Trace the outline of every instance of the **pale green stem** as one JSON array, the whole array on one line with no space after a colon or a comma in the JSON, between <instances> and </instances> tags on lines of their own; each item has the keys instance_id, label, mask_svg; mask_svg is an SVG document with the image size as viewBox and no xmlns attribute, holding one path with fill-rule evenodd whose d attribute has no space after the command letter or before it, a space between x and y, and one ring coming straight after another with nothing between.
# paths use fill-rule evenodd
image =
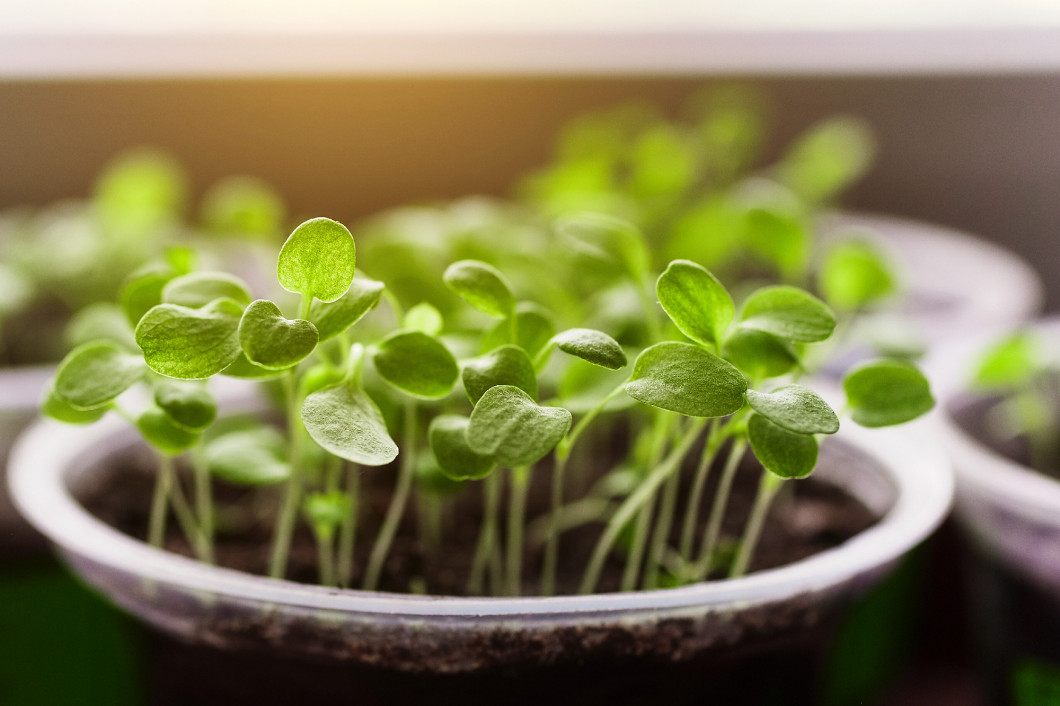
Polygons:
<instances>
[{"instance_id":1,"label":"pale green stem","mask_svg":"<svg viewBox=\"0 0 1060 706\"><path fill-rule=\"evenodd\" d=\"M719 539L724 516L736 471L746 449L746 441L741 438L734 441L721 476L711 509L704 535L698 561L698 578L703 579L707 577L711 570L717 543Z\"/></svg>"},{"instance_id":2,"label":"pale green stem","mask_svg":"<svg viewBox=\"0 0 1060 706\"><path fill-rule=\"evenodd\" d=\"M633 542L626 558L626 563L623 574L620 587L622 591L630 591L635 590L639 573L642 565L654 511L655 497L653 493L646 505L640 510L634 530Z\"/></svg>"},{"instance_id":3,"label":"pale green stem","mask_svg":"<svg viewBox=\"0 0 1060 706\"><path fill-rule=\"evenodd\" d=\"M317 533L317 546L319 578L320 584L327 587L332 587L336 586L335 575L333 541L332 532Z\"/></svg>"},{"instance_id":4,"label":"pale green stem","mask_svg":"<svg viewBox=\"0 0 1060 706\"><path fill-rule=\"evenodd\" d=\"M680 555L687 560L691 560L693 549L695 530L698 519L698 514L709 473L710 468L716 456L718 445L717 437L719 420L717 418L712 420L702 454L694 476L693 485L690 491L686 508L680 543Z\"/></svg>"},{"instance_id":5,"label":"pale green stem","mask_svg":"<svg viewBox=\"0 0 1060 706\"><path fill-rule=\"evenodd\" d=\"M269 577L274 578L283 578L286 572L290 546L301 500L303 479L300 466L301 422L298 406L296 371L293 367L284 378L287 404L287 416L290 452L289 459L291 474L286 484L283 503L274 533L273 545L269 567Z\"/></svg>"},{"instance_id":6,"label":"pale green stem","mask_svg":"<svg viewBox=\"0 0 1060 706\"><path fill-rule=\"evenodd\" d=\"M346 492L350 500L350 513L344 518L340 528L337 569L338 579L342 587L348 587L352 585L354 562L354 557L359 495L359 480L358 469L351 465L347 468Z\"/></svg>"},{"instance_id":7,"label":"pale green stem","mask_svg":"<svg viewBox=\"0 0 1060 706\"><path fill-rule=\"evenodd\" d=\"M410 400L406 403L405 416L405 426L403 434L403 450L398 479L385 519L370 556L363 590L375 591L394 538L406 509L414 475L416 431L416 403Z\"/></svg>"},{"instance_id":8,"label":"pale green stem","mask_svg":"<svg viewBox=\"0 0 1060 706\"><path fill-rule=\"evenodd\" d=\"M773 500L783 483L782 479L767 471L763 470L752 511L742 539L738 553L729 573L731 578L743 576L751 564L756 546Z\"/></svg>"},{"instance_id":9,"label":"pale green stem","mask_svg":"<svg viewBox=\"0 0 1060 706\"><path fill-rule=\"evenodd\" d=\"M622 529L651 498L661 483L680 467L681 463L694 444L706 424L705 420L696 420L677 445L662 463L655 467L649 475L623 502L608 522L605 532L595 547L581 585L581 593L590 593L595 589L608 554Z\"/></svg>"},{"instance_id":10,"label":"pale green stem","mask_svg":"<svg viewBox=\"0 0 1060 706\"><path fill-rule=\"evenodd\" d=\"M165 537L165 529L168 504L169 489L172 483L172 458L166 454L159 458L159 466L155 481L154 491L150 515L148 540L151 545L159 548L163 548Z\"/></svg>"},{"instance_id":11,"label":"pale green stem","mask_svg":"<svg viewBox=\"0 0 1060 706\"><path fill-rule=\"evenodd\" d=\"M469 576L468 593L472 595L482 595L484 591L486 569L494 552L496 538L499 486L497 481L498 472L494 471L483 482L484 503L482 524Z\"/></svg>"},{"instance_id":12,"label":"pale green stem","mask_svg":"<svg viewBox=\"0 0 1060 706\"><path fill-rule=\"evenodd\" d=\"M203 454L203 445L201 439L191 452L195 483L195 499L200 531L203 539L206 556L204 560L208 563L214 563L214 525L212 491L209 473Z\"/></svg>"},{"instance_id":13,"label":"pale green stem","mask_svg":"<svg viewBox=\"0 0 1060 706\"><path fill-rule=\"evenodd\" d=\"M663 493L660 509L655 528L644 581L644 589L651 590L658 587L659 570L662 564L670 535L673 525L680 479L680 473L674 473L666 482Z\"/></svg>"},{"instance_id":14,"label":"pale green stem","mask_svg":"<svg viewBox=\"0 0 1060 706\"><path fill-rule=\"evenodd\" d=\"M207 561L209 552L205 539L198 526L193 512L182 487L171 465L168 471L172 479L170 486L170 498L174 512L182 531L194 550L197 557L203 561Z\"/></svg>"},{"instance_id":15,"label":"pale green stem","mask_svg":"<svg viewBox=\"0 0 1060 706\"><path fill-rule=\"evenodd\" d=\"M513 468L510 474L510 492L508 514L507 549L506 551L508 595L517 596L522 593L521 571L523 555L523 542L525 519L525 509L527 497L529 474L529 469L525 467Z\"/></svg>"}]
</instances>

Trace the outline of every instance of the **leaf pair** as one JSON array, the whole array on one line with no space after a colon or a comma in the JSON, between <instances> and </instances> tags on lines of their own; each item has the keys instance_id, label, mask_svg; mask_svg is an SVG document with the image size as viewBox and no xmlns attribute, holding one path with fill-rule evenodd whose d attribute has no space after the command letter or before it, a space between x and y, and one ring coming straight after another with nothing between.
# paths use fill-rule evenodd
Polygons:
<instances>
[{"instance_id":1,"label":"leaf pair","mask_svg":"<svg viewBox=\"0 0 1060 706\"><path fill-rule=\"evenodd\" d=\"M747 403L755 412L748 421L748 437L753 453L767 470L781 478L800 478L809 475L816 465L818 450L815 434L832 434L839 430L839 419L828 404L810 389L800 385L788 385L768 393L747 390Z\"/></svg>"}]
</instances>

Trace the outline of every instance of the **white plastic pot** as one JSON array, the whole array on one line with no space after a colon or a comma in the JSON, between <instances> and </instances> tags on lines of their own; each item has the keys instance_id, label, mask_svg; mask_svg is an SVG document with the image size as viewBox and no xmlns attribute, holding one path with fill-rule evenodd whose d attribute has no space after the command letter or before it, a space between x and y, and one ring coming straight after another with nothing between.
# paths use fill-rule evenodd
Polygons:
<instances>
[{"instance_id":1,"label":"white plastic pot","mask_svg":"<svg viewBox=\"0 0 1060 706\"><path fill-rule=\"evenodd\" d=\"M0 369L0 478L2 478L8 456L18 434L39 416L38 410L45 385L54 372L54 367L49 366ZM0 483L0 557L31 551L35 544L39 544L36 533L28 526L15 509L8 494L6 483Z\"/></svg>"}]
</instances>

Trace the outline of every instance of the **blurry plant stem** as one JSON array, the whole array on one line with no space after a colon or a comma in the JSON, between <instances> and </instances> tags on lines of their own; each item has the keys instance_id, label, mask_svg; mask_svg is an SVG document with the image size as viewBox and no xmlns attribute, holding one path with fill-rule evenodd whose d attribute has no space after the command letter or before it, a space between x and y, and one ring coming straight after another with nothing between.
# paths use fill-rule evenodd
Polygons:
<instances>
[{"instance_id":1,"label":"blurry plant stem","mask_svg":"<svg viewBox=\"0 0 1060 706\"><path fill-rule=\"evenodd\" d=\"M733 442L715 494L696 567L696 580L704 580L708 577L711 570L717 543L720 537L723 520L734 477L746 449L747 442L740 437Z\"/></svg>"},{"instance_id":2,"label":"blurry plant stem","mask_svg":"<svg viewBox=\"0 0 1060 706\"><path fill-rule=\"evenodd\" d=\"M507 543L506 557L507 561L507 575L508 595L517 596L521 594L521 571L523 555L523 542L525 519L525 511L529 479L529 469L525 467L512 468L510 474Z\"/></svg>"},{"instance_id":3,"label":"blurry plant stem","mask_svg":"<svg viewBox=\"0 0 1060 706\"><path fill-rule=\"evenodd\" d=\"M302 427L299 410L297 390L296 367L292 367L284 378L290 451L289 459L290 475L286 485L283 503L274 534L273 547L270 559L269 574L270 578L283 578L286 572L290 545L301 499L303 479L300 462Z\"/></svg>"},{"instance_id":4,"label":"blurry plant stem","mask_svg":"<svg viewBox=\"0 0 1060 706\"><path fill-rule=\"evenodd\" d=\"M335 570L335 560L333 542L333 528L330 528L326 531L317 533L317 546L318 556L319 578L320 584L327 587L336 587Z\"/></svg>"},{"instance_id":5,"label":"blurry plant stem","mask_svg":"<svg viewBox=\"0 0 1060 706\"><path fill-rule=\"evenodd\" d=\"M175 515L182 531L195 552L196 556L202 561L212 563L212 554L203 534L197 523L195 516L189 504L180 481L176 476L172 457L167 456L169 466L167 472L171 479L169 486L170 498Z\"/></svg>"},{"instance_id":6,"label":"blurry plant stem","mask_svg":"<svg viewBox=\"0 0 1060 706\"><path fill-rule=\"evenodd\" d=\"M354 563L354 558L359 496L359 479L358 468L352 464L346 464L346 493L350 501L350 512L343 520L340 527L337 568L337 578L341 587L348 587L352 586Z\"/></svg>"},{"instance_id":7,"label":"blurry plant stem","mask_svg":"<svg viewBox=\"0 0 1060 706\"><path fill-rule=\"evenodd\" d=\"M397 483L382 526L369 558L364 585L364 590L372 591L376 589L391 546L405 511L412 484L416 459L415 449L416 437L416 402L409 400L405 404L402 456Z\"/></svg>"},{"instance_id":8,"label":"blurry plant stem","mask_svg":"<svg viewBox=\"0 0 1060 706\"><path fill-rule=\"evenodd\" d=\"M151 507L149 525L148 540L151 545L160 548L164 545L169 490L173 480L172 475L172 469L173 459L167 455L161 455L159 461L159 466L155 481L154 492Z\"/></svg>"},{"instance_id":9,"label":"blurry plant stem","mask_svg":"<svg viewBox=\"0 0 1060 706\"><path fill-rule=\"evenodd\" d=\"M191 450L191 456L194 473L195 485L195 500L200 532L203 540L203 547L206 553L204 560L208 563L214 563L214 525L212 491L209 473L204 456L203 444L201 440Z\"/></svg>"},{"instance_id":10,"label":"blurry plant stem","mask_svg":"<svg viewBox=\"0 0 1060 706\"><path fill-rule=\"evenodd\" d=\"M691 560L694 547L694 539L699 510L709 473L721 442L719 430L719 419L715 418L711 422L707 434L707 439L696 470L686 506L685 515L679 547L680 555L687 560Z\"/></svg>"},{"instance_id":11,"label":"blurry plant stem","mask_svg":"<svg viewBox=\"0 0 1060 706\"><path fill-rule=\"evenodd\" d=\"M740 545L737 556L731 568L729 576L733 578L743 576L750 566L760 535L773 500L783 484L783 480L768 471L763 470L759 483L753 508Z\"/></svg>"},{"instance_id":12,"label":"blurry plant stem","mask_svg":"<svg viewBox=\"0 0 1060 706\"><path fill-rule=\"evenodd\" d=\"M652 494L647 503L639 512L634 529L631 548L627 556L621 583L621 590L626 591L635 590L639 573L642 563L654 513L655 495Z\"/></svg>"},{"instance_id":13,"label":"blurry plant stem","mask_svg":"<svg viewBox=\"0 0 1060 706\"><path fill-rule=\"evenodd\" d=\"M482 595L485 587L485 575L487 567L492 563L492 557L496 556L494 549L497 538L497 518L499 494L498 471L495 470L483 480L484 508L482 523L474 557L469 576L468 593L472 595ZM496 584L496 574L493 582Z\"/></svg>"},{"instance_id":14,"label":"blurry plant stem","mask_svg":"<svg viewBox=\"0 0 1060 706\"><path fill-rule=\"evenodd\" d=\"M643 583L644 589L649 590L657 588L658 584L659 571L662 565L668 542L674 523L675 510L680 482L680 473L673 473L666 482L654 531Z\"/></svg>"}]
</instances>

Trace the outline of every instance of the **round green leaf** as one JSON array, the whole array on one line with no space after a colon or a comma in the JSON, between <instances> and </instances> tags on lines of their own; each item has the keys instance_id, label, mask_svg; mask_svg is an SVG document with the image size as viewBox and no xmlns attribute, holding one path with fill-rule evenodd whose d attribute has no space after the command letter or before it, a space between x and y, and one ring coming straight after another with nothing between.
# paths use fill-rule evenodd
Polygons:
<instances>
[{"instance_id":1,"label":"round green leaf","mask_svg":"<svg viewBox=\"0 0 1060 706\"><path fill-rule=\"evenodd\" d=\"M827 302L838 309L853 311L891 295L896 289L895 278L891 268L882 253L868 241L848 240L837 244L830 249L821 266L819 277L819 288Z\"/></svg>"},{"instance_id":2,"label":"round green leaf","mask_svg":"<svg viewBox=\"0 0 1060 706\"><path fill-rule=\"evenodd\" d=\"M532 398L537 399L538 387L534 365L525 351L519 347L511 344L502 346L484 355L466 362L462 371L462 381L472 403L476 405L482 396L489 388L499 385L510 385L520 388Z\"/></svg>"},{"instance_id":3,"label":"round green leaf","mask_svg":"<svg viewBox=\"0 0 1060 706\"><path fill-rule=\"evenodd\" d=\"M704 417L719 417L734 413L743 407L747 381L739 370L726 361L696 345L678 342L663 342L645 349L636 359L630 381L626 386L626 394L643 403L689 416Z\"/></svg>"},{"instance_id":4,"label":"round green leaf","mask_svg":"<svg viewBox=\"0 0 1060 706\"><path fill-rule=\"evenodd\" d=\"M836 324L835 316L824 303L803 290L788 286L772 286L759 289L750 296L743 307L740 323L743 327L766 332L786 340L798 342L820 342L831 336Z\"/></svg>"},{"instance_id":5,"label":"round green leaf","mask_svg":"<svg viewBox=\"0 0 1060 706\"><path fill-rule=\"evenodd\" d=\"M791 344L765 332L748 329L736 328L727 339L723 347L723 356L737 367L756 381L786 374L798 366L799 360Z\"/></svg>"},{"instance_id":6,"label":"round green leaf","mask_svg":"<svg viewBox=\"0 0 1060 706\"><path fill-rule=\"evenodd\" d=\"M252 302L248 286L239 278L224 272L205 271L186 274L168 281L162 291L162 302L194 308L203 306L217 299L226 298L235 301L244 306Z\"/></svg>"},{"instance_id":7,"label":"round green leaf","mask_svg":"<svg viewBox=\"0 0 1060 706\"><path fill-rule=\"evenodd\" d=\"M145 372L143 362L138 356L129 354L111 342L96 342L83 345L70 352L59 365L54 382L54 390L57 395L76 409L88 410L106 406L141 378Z\"/></svg>"},{"instance_id":8,"label":"round green leaf","mask_svg":"<svg viewBox=\"0 0 1060 706\"><path fill-rule=\"evenodd\" d=\"M334 302L345 294L353 282L355 269L355 246L353 236L345 226L333 220L325 218L316 218L304 222L295 229L284 244L278 257L277 274L281 286L288 291L315 298L323 302Z\"/></svg>"},{"instance_id":9,"label":"round green leaf","mask_svg":"<svg viewBox=\"0 0 1060 706\"><path fill-rule=\"evenodd\" d=\"M353 508L352 499L342 491L337 490L328 492L315 492L307 494L303 504L303 511L316 536L332 536L337 528L351 515Z\"/></svg>"},{"instance_id":10,"label":"round green leaf","mask_svg":"<svg viewBox=\"0 0 1060 706\"><path fill-rule=\"evenodd\" d=\"M382 341L373 357L374 366L381 377L395 387L413 396L429 399L441 398L449 394L460 374L458 365L454 357L440 341L419 331L402 331L391 335Z\"/></svg>"},{"instance_id":11,"label":"round green leaf","mask_svg":"<svg viewBox=\"0 0 1060 706\"><path fill-rule=\"evenodd\" d=\"M464 260L452 264L446 270L443 276L446 285L476 309L492 316L503 318L510 316L514 312L515 301L510 287L503 275L494 267L486 263L473 260Z\"/></svg>"},{"instance_id":12,"label":"round green leaf","mask_svg":"<svg viewBox=\"0 0 1060 706\"><path fill-rule=\"evenodd\" d=\"M428 431L429 442L439 468L446 477L456 481L481 479L488 475L494 465L492 456L477 453L470 448L467 435L470 419L457 415L441 415L431 421Z\"/></svg>"},{"instance_id":13,"label":"round green leaf","mask_svg":"<svg viewBox=\"0 0 1060 706\"><path fill-rule=\"evenodd\" d=\"M735 308L732 298L722 284L706 268L687 260L674 260L659 278L656 285L656 291L659 302L679 330L694 341L708 345L722 341L726 330L734 318Z\"/></svg>"},{"instance_id":14,"label":"round green leaf","mask_svg":"<svg viewBox=\"0 0 1060 706\"><path fill-rule=\"evenodd\" d=\"M533 359L549 344L555 332L555 327L551 319L543 309L537 305L529 302L517 304L516 319L516 342ZM510 323L502 320L497 322L486 334L483 338L481 350L487 352L510 342Z\"/></svg>"},{"instance_id":15,"label":"round green leaf","mask_svg":"<svg viewBox=\"0 0 1060 706\"><path fill-rule=\"evenodd\" d=\"M811 202L820 202L830 198L853 182L864 173L871 163L875 147L871 130L862 120L848 116L837 116L825 120L813 126L795 142L787 154L780 161L778 171L783 179L792 189Z\"/></svg>"},{"instance_id":16,"label":"round green leaf","mask_svg":"<svg viewBox=\"0 0 1060 706\"><path fill-rule=\"evenodd\" d=\"M135 331L136 341L143 351L147 365L160 374L181 379L204 379L222 371L238 359L241 353L238 331L243 309L233 300L219 299L198 310L171 304L164 304L154 307L142 318Z\"/></svg>"},{"instance_id":17,"label":"round green leaf","mask_svg":"<svg viewBox=\"0 0 1060 706\"><path fill-rule=\"evenodd\" d=\"M95 183L94 204L102 221L109 227L142 237L151 233L159 227L177 220L183 207L187 191L187 179L179 164L166 154L152 150L140 149L121 154L108 165Z\"/></svg>"},{"instance_id":18,"label":"round green leaf","mask_svg":"<svg viewBox=\"0 0 1060 706\"><path fill-rule=\"evenodd\" d=\"M302 417L305 428L313 440L325 450L339 457L362 465L379 466L388 464L398 456L398 448L388 433L382 414L370 397L362 390L346 382L308 395L302 407Z\"/></svg>"},{"instance_id":19,"label":"round green leaf","mask_svg":"<svg viewBox=\"0 0 1060 706\"><path fill-rule=\"evenodd\" d=\"M904 361L892 360L879 360L865 363L850 371L844 379L843 385L852 419L864 427L881 427L901 424L919 417L932 409L934 402L927 379L915 366Z\"/></svg>"},{"instance_id":20,"label":"round green leaf","mask_svg":"<svg viewBox=\"0 0 1060 706\"><path fill-rule=\"evenodd\" d=\"M310 318L317 327L320 342L326 341L344 332L378 305L384 288L383 283L362 278L355 279L347 292L336 301L327 303L316 300L313 301L310 310Z\"/></svg>"},{"instance_id":21,"label":"round green leaf","mask_svg":"<svg viewBox=\"0 0 1060 706\"><path fill-rule=\"evenodd\" d=\"M175 277L176 273L169 267L157 266L148 266L129 276L123 285L120 295L120 304L131 326L135 327L144 315L152 308L162 303L162 293L166 284Z\"/></svg>"},{"instance_id":22,"label":"round green leaf","mask_svg":"<svg viewBox=\"0 0 1060 706\"><path fill-rule=\"evenodd\" d=\"M138 351L133 335L133 330L120 307L112 303L100 302L85 307L72 316L64 331L65 340L72 346L76 346L91 342L102 341L109 341L129 350Z\"/></svg>"},{"instance_id":23,"label":"round green leaf","mask_svg":"<svg viewBox=\"0 0 1060 706\"><path fill-rule=\"evenodd\" d=\"M1027 384L1033 377L1041 372L1044 356L1042 342L1038 338L1026 331L1021 331L1002 340L989 349L979 362L975 371L974 384L981 389L992 389L1017 387Z\"/></svg>"},{"instance_id":24,"label":"round green leaf","mask_svg":"<svg viewBox=\"0 0 1060 706\"><path fill-rule=\"evenodd\" d=\"M89 424L101 419L111 406L106 405L86 410L81 410L74 407L57 395L54 390L54 382L47 387L39 409L44 416L69 424Z\"/></svg>"},{"instance_id":25,"label":"round green leaf","mask_svg":"<svg viewBox=\"0 0 1060 706\"><path fill-rule=\"evenodd\" d=\"M570 412L563 408L538 406L530 396L516 386L501 385L491 388L485 392L473 410L467 430L467 437L470 449L479 454L491 456L498 465L505 467L529 466L542 458L554 448L570 429L572 419Z\"/></svg>"},{"instance_id":26,"label":"round green leaf","mask_svg":"<svg viewBox=\"0 0 1060 706\"><path fill-rule=\"evenodd\" d=\"M175 424L193 432L202 431L215 420L217 412L217 404L206 385L201 383L169 380L162 380L155 386L154 395L155 404L165 412Z\"/></svg>"},{"instance_id":27,"label":"round green leaf","mask_svg":"<svg viewBox=\"0 0 1060 706\"><path fill-rule=\"evenodd\" d=\"M218 182L204 195L202 210L203 221L208 228L219 235L265 238L270 238L280 233L283 226L285 208L282 199L269 185L253 177L233 176Z\"/></svg>"},{"instance_id":28,"label":"round green leaf","mask_svg":"<svg viewBox=\"0 0 1060 706\"><path fill-rule=\"evenodd\" d=\"M595 365L612 370L617 370L627 365L628 361L622 348L613 338L602 332L591 329L577 328L564 331L556 335L553 340L559 349L565 353L582 359Z\"/></svg>"},{"instance_id":29,"label":"round green leaf","mask_svg":"<svg viewBox=\"0 0 1060 706\"><path fill-rule=\"evenodd\" d=\"M748 421L748 436L752 451L766 470L782 478L802 478L808 476L815 468L818 455L818 445L814 436L794 432L775 424L759 414L753 414Z\"/></svg>"},{"instance_id":30,"label":"round green leaf","mask_svg":"<svg viewBox=\"0 0 1060 706\"><path fill-rule=\"evenodd\" d=\"M256 486L276 484L287 480L291 473L291 467L284 457L286 445L282 436L270 426L232 431L212 439L204 446L203 457L210 474L231 484Z\"/></svg>"},{"instance_id":31,"label":"round green leaf","mask_svg":"<svg viewBox=\"0 0 1060 706\"><path fill-rule=\"evenodd\" d=\"M754 411L785 429L802 434L832 434L839 430L839 420L832 408L818 395L810 389L800 385L792 384L777 389L770 393L764 393L753 390L746 391L747 402Z\"/></svg>"},{"instance_id":32,"label":"round green leaf","mask_svg":"<svg viewBox=\"0 0 1060 706\"><path fill-rule=\"evenodd\" d=\"M407 311L403 321L403 328L422 332L430 336L436 336L440 334L444 324L442 316L436 308L425 302L421 302Z\"/></svg>"},{"instance_id":33,"label":"round green leaf","mask_svg":"<svg viewBox=\"0 0 1060 706\"><path fill-rule=\"evenodd\" d=\"M247 307L238 325L238 335L240 346L250 362L264 368L275 370L282 370L294 366L311 354L316 347L318 339L317 328L309 321L298 319L290 320L285 318L273 302L266 300L256 300Z\"/></svg>"},{"instance_id":34,"label":"round green leaf","mask_svg":"<svg viewBox=\"0 0 1060 706\"><path fill-rule=\"evenodd\" d=\"M156 407L150 407L139 416L136 423L138 429L145 440L162 452L168 455L177 455L192 447L199 439L200 434L188 430L176 424L163 410Z\"/></svg>"},{"instance_id":35,"label":"round green leaf","mask_svg":"<svg viewBox=\"0 0 1060 706\"><path fill-rule=\"evenodd\" d=\"M650 267L651 257L643 236L632 223L600 213L580 213L566 216L558 220L555 227L557 234L577 252L617 267L633 280L640 282Z\"/></svg>"}]
</instances>

